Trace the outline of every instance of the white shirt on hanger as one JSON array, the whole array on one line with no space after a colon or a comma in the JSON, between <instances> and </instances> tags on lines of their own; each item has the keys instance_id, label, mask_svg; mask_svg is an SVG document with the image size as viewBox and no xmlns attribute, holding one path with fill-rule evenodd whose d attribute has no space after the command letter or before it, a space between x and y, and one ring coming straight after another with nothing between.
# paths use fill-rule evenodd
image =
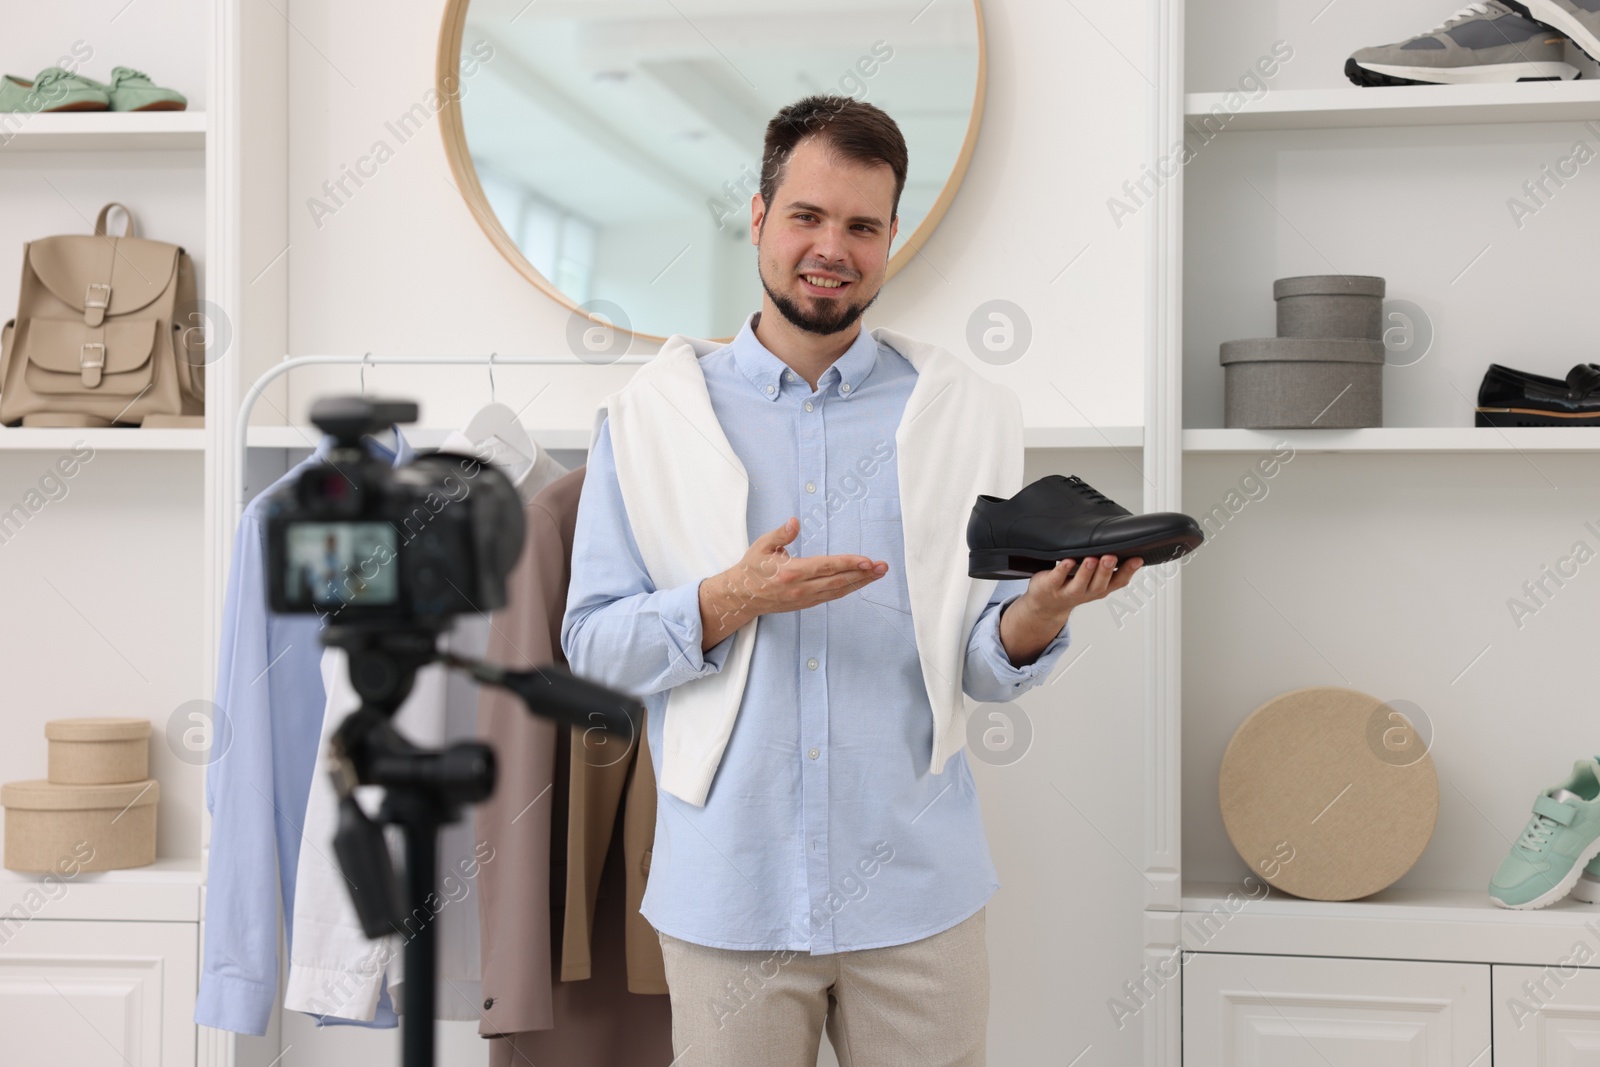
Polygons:
<instances>
[{"instance_id":1,"label":"white shirt on hanger","mask_svg":"<svg viewBox=\"0 0 1600 1067\"><path fill-rule=\"evenodd\" d=\"M294 917L296 933L284 1002L286 1009L350 1019L373 1019L385 979L397 1011L403 1010L403 946L425 920L437 923L438 963L437 1018L474 1021L480 1017L481 975L476 873L480 865L493 860L492 850L474 845L470 814L442 829L439 841L439 883L426 914L409 917L401 931L374 942L365 937L331 846L338 821L338 796L324 767L312 779L297 872ZM394 725L405 737L422 746L435 747L476 736L477 686L471 680L436 663L419 670L412 692L395 715ZM458 431L446 439L440 449L473 455L506 465L524 505L568 471L541 448L531 466L507 451L479 447ZM328 647L321 662L326 695L320 752L326 756L329 737L361 701L349 681L345 651ZM441 641L441 646L467 658L481 658L487 650L491 619L486 615L461 616ZM355 796L370 816L377 812L384 790L362 785ZM397 874L402 870L398 831L387 829Z\"/></svg>"}]
</instances>

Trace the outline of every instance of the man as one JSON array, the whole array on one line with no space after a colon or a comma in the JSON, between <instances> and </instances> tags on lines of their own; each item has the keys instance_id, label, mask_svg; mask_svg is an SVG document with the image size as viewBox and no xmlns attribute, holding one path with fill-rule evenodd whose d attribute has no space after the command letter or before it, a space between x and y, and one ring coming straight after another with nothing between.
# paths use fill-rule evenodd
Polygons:
<instances>
[{"instance_id":1,"label":"man","mask_svg":"<svg viewBox=\"0 0 1600 1067\"><path fill-rule=\"evenodd\" d=\"M1045 679L1066 646L1069 611L1127 584L1140 560L1069 562L968 598L963 531L975 495L1022 476L1017 399L941 350L895 335L900 351L858 323L883 286L906 172L906 148L897 124L878 108L846 97L810 97L782 110L767 128L761 189L752 199L751 235L766 296L730 345L674 339L608 405L591 450L579 511L562 645L574 672L644 698L660 799L644 914L660 935L672 1006L674 1050L683 1067L813 1067L824 1028L843 1067L908 1063L972 1067L984 1064L989 992L983 908L998 885L965 752L962 693L978 701L1009 701ZM900 510L903 489L912 502L947 501L939 514ZM947 379L934 397L916 390Z\"/></svg>"}]
</instances>

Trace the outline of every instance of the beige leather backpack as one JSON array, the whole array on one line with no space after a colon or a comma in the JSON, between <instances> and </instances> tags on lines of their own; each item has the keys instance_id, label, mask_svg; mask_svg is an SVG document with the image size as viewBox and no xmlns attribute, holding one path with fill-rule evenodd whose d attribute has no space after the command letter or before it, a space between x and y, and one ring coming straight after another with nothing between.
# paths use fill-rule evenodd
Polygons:
<instances>
[{"instance_id":1,"label":"beige leather backpack","mask_svg":"<svg viewBox=\"0 0 1600 1067\"><path fill-rule=\"evenodd\" d=\"M116 424L184 424L173 416L203 417L205 351L195 297L196 289L191 257L178 245L135 237L133 215L116 202L101 209L93 234L47 237L25 245L18 311L0 339L0 424L34 426L110 426ZM111 208L121 207L128 219L122 237L105 233Z\"/></svg>"}]
</instances>

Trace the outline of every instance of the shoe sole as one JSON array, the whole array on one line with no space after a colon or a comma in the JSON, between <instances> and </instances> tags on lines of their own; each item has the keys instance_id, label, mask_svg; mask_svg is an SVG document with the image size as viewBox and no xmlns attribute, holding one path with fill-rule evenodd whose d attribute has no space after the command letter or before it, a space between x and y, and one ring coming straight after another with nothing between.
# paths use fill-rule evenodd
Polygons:
<instances>
[{"instance_id":1,"label":"shoe sole","mask_svg":"<svg viewBox=\"0 0 1600 1067\"><path fill-rule=\"evenodd\" d=\"M1586 879L1580 875L1579 879L1575 884L1570 894L1573 898L1585 903L1600 903L1600 882L1592 878Z\"/></svg>"},{"instance_id":2,"label":"shoe sole","mask_svg":"<svg viewBox=\"0 0 1600 1067\"><path fill-rule=\"evenodd\" d=\"M170 101L160 101L140 107L127 109L128 112L173 111L186 111L186 103L182 103Z\"/></svg>"},{"instance_id":3,"label":"shoe sole","mask_svg":"<svg viewBox=\"0 0 1600 1067\"><path fill-rule=\"evenodd\" d=\"M1543 894L1523 904L1507 904L1490 894L1490 900L1499 907L1509 910L1536 910L1547 906L1568 895L1576 885L1584 870L1590 861L1600 854L1600 837L1596 837L1576 859L1567 875L1555 887Z\"/></svg>"},{"instance_id":4,"label":"shoe sole","mask_svg":"<svg viewBox=\"0 0 1600 1067\"><path fill-rule=\"evenodd\" d=\"M1600 412L1586 413L1555 413L1531 408L1487 408L1481 407L1476 409L1475 424L1479 428L1488 427L1502 428L1519 427L1600 425Z\"/></svg>"},{"instance_id":5,"label":"shoe sole","mask_svg":"<svg viewBox=\"0 0 1600 1067\"><path fill-rule=\"evenodd\" d=\"M1030 577L1036 573L1049 569L1062 559L1083 559L1110 554L1122 559L1140 557L1145 566L1159 565L1189 554L1202 542L1201 538L1185 535L1157 541L1128 541L1097 546L1093 549L1075 549L1051 556L1035 552L1000 548L969 552L969 578L1004 580Z\"/></svg>"},{"instance_id":6,"label":"shoe sole","mask_svg":"<svg viewBox=\"0 0 1600 1067\"><path fill-rule=\"evenodd\" d=\"M1563 33L1592 60L1600 63L1600 39L1552 0L1521 0L1532 19L1545 24Z\"/></svg>"},{"instance_id":7,"label":"shoe sole","mask_svg":"<svg viewBox=\"0 0 1600 1067\"><path fill-rule=\"evenodd\" d=\"M1416 67L1384 64L1362 64L1351 58L1347 61L1345 73L1353 83L1364 87L1435 84L1483 84L1546 81L1575 80L1581 77L1581 71L1566 62L1532 62L1451 68Z\"/></svg>"},{"instance_id":8,"label":"shoe sole","mask_svg":"<svg viewBox=\"0 0 1600 1067\"><path fill-rule=\"evenodd\" d=\"M79 101L54 108L42 109L39 113L83 112L88 111L106 111L110 109L107 105L93 101Z\"/></svg>"}]
</instances>

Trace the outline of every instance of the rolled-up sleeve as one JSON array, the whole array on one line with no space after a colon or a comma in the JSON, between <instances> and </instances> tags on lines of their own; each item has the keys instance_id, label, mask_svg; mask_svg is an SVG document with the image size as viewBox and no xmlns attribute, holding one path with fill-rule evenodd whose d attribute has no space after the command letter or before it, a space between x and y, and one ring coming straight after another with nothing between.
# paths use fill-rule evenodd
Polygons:
<instances>
[{"instance_id":1,"label":"rolled-up sleeve","mask_svg":"<svg viewBox=\"0 0 1600 1067\"><path fill-rule=\"evenodd\" d=\"M998 581L989 602L975 624L968 642L962 690L972 699L985 702L1003 702L1012 700L1044 681L1053 670L1070 642L1070 625L1065 625L1032 663L1021 667L1013 666L1000 638L999 619L1006 607L1026 591L1028 579Z\"/></svg>"},{"instance_id":2,"label":"rolled-up sleeve","mask_svg":"<svg viewBox=\"0 0 1600 1067\"><path fill-rule=\"evenodd\" d=\"M589 456L576 519L568 597L561 630L561 645L571 670L579 676L639 697L666 690L699 677L720 672L733 643L730 637L702 654L703 633L699 602L699 580L657 591L644 564L624 506L606 418Z\"/></svg>"}]
</instances>

